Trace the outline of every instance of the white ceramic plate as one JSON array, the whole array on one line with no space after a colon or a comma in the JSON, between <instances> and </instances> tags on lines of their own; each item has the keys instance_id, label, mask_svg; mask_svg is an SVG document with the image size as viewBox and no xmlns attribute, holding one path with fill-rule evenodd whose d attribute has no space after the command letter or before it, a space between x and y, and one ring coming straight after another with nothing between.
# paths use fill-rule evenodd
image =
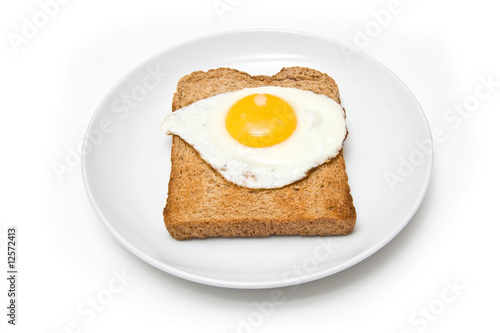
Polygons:
<instances>
[{"instance_id":1,"label":"white ceramic plate","mask_svg":"<svg viewBox=\"0 0 500 333\"><path fill-rule=\"evenodd\" d=\"M210 285L235 288L265 288L287 286L314 280L336 273L353 265L373 254L400 232L417 210L425 194L431 171L432 159L431 135L423 112L414 97L402 82L385 67L370 57L338 42L306 34L278 31L243 31L215 35L185 43L156 55L134 69L112 88L93 116L86 135L82 165L84 182L90 200L100 218L119 242L140 258L163 271L190 280ZM177 81L183 76L197 70L224 67L234 67L252 74L272 74L287 66L306 66L328 73L337 81L346 113L349 132L344 151L351 190L358 216L357 224L352 235L332 237L277 237L250 239L216 239L177 241L170 237L163 224L162 213L166 198L169 175L171 139L160 131L160 123L170 110L172 97Z\"/></svg>"}]
</instances>

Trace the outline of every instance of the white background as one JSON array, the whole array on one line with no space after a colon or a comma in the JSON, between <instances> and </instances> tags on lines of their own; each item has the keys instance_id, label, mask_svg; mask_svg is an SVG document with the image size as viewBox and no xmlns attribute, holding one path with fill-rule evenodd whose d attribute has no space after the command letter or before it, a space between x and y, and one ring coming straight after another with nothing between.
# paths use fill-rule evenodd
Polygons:
<instances>
[{"instance_id":1,"label":"white background","mask_svg":"<svg viewBox=\"0 0 500 333\"><path fill-rule=\"evenodd\" d=\"M7 325L6 240L1 238L0 315L0 332L105 332L109 331L230 332L412 332L497 331L500 293L498 264L500 220L497 212L500 182L498 160L500 88L500 56L498 11L491 1L400 1L394 14L366 40L359 37L361 30L375 26L377 13L394 8L390 1L317 1L221 0L171 1L152 0L62 1L46 23L17 45L12 36L22 36L22 28L42 11L41 4L55 1L2 1L0 7L1 36L0 87L1 198L0 231L4 238L8 226L18 227L18 269L17 326ZM428 193L416 216L396 238L376 254L343 272L293 289L269 290L234 290L205 286L173 277L146 264L117 243L97 217L87 199L78 164L59 178L52 168L55 162L65 163L69 149L77 149L90 118L103 97L123 75L150 56L186 40L216 32L259 28L278 28L312 33L355 45L384 64L403 80L419 101L433 130L442 128L447 138L435 146L434 169ZM491 93L461 117L448 109L473 100L482 78L492 80ZM269 303L275 293L284 295L278 304ZM107 304L90 307L96 296ZM127 276L121 284L114 275ZM214 5L230 6L223 12Z\"/></svg>"}]
</instances>

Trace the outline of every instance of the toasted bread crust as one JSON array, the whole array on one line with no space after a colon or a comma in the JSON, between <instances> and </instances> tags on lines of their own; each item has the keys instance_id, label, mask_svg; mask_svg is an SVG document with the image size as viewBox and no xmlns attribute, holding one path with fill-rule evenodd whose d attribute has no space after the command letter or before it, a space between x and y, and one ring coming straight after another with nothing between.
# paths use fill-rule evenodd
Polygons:
<instances>
[{"instance_id":1,"label":"toasted bread crust","mask_svg":"<svg viewBox=\"0 0 500 333\"><path fill-rule=\"evenodd\" d=\"M179 240L195 238L218 237L263 237L271 235L343 235L351 233L356 221L356 213L351 195L342 151L333 159L312 170L307 177L284 187L276 189L250 189L233 184L224 178L200 157L196 150L175 134L173 139L171 160L172 164L168 192L167 203L163 212L165 225L172 237ZM173 111L205 98L226 92L239 90L247 87L272 86L291 87L310 91L328 96L340 103L339 90L334 80L326 74L304 67L284 68L273 76L253 76L235 69L221 68L210 70L206 72L194 72L180 79L172 104Z\"/></svg>"}]
</instances>

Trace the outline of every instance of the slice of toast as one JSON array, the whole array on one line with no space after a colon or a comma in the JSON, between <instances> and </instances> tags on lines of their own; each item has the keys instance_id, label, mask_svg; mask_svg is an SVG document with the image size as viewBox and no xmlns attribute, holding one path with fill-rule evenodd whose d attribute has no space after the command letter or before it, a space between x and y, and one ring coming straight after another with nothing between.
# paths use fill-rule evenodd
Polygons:
<instances>
[{"instance_id":1,"label":"slice of toast","mask_svg":"<svg viewBox=\"0 0 500 333\"><path fill-rule=\"evenodd\" d=\"M342 151L334 158L314 169L303 179L281 188L273 189L252 189L239 186L229 182L200 157L196 150L178 136L174 135L171 153L171 169L167 201L163 214L165 225L172 237L179 240L212 237L263 237L271 235L345 235L351 233L356 221L356 213L351 195ZM172 104L173 111L195 102L218 94L250 87L269 86L291 87L306 90L325 95L340 103L339 90L334 80L326 74L304 67L283 68L279 73L272 76L252 76L244 72L227 68L212 69L206 72L199 71L191 73L180 80Z\"/></svg>"}]
</instances>

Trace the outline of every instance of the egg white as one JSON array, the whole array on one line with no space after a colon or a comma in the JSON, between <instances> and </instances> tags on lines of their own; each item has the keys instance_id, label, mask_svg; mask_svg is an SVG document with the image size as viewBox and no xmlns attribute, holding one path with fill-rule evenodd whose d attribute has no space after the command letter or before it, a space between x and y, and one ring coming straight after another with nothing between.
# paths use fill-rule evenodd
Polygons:
<instances>
[{"instance_id":1,"label":"egg white","mask_svg":"<svg viewBox=\"0 0 500 333\"><path fill-rule=\"evenodd\" d=\"M233 92L220 94L194 103L167 115L160 127L164 133L177 135L194 147L203 159L228 180L238 185L251 188L279 188L304 178L309 170L336 156L342 147L346 135L345 114L343 108L333 100L325 96L308 91L292 88L267 86L255 88L248 88ZM295 111L297 119L297 127L290 137L282 142L265 148L254 148L243 145L233 138L226 129L225 120L229 108L240 99L253 94L270 94L285 100Z\"/></svg>"}]
</instances>

